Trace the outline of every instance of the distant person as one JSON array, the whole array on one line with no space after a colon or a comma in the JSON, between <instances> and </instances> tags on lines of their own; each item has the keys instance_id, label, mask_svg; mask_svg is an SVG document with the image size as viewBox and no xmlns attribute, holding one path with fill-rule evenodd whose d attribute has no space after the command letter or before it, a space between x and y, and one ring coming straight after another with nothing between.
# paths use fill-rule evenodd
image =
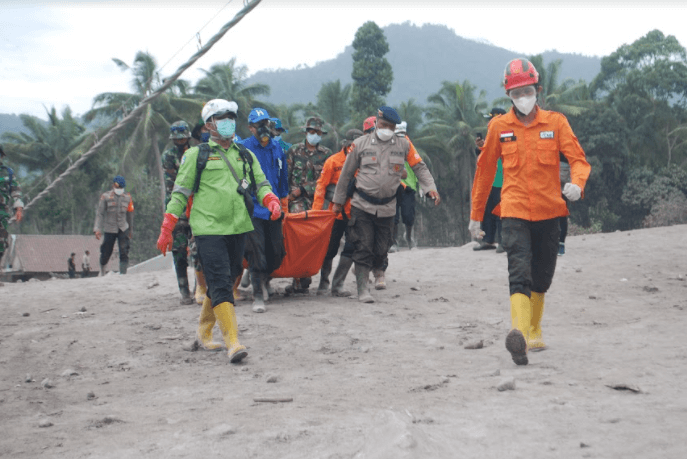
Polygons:
<instances>
[{"instance_id":1,"label":"distant person","mask_svg":"<svg viewBox=\"0 0 687 459\"><path fill-rule=\"evenodd\" d=\"M69 258L68 259L68 274L70 279L74 279L76 276L75 253L71 253Z\"/></svg>"},{"instance_id":2,"label":"distant person","mask_svg":"<svg viewBox=\"0 0 687 459\"><path fill-rule=\"evenodd\" d=\"M366 118L363 123L363 133L366 134L370 134L374 132L375 130L376 120L376 116L371 116L367 118Z\"/></svg>"},{"instance_id":3,"label":"distant person","mask_svg":"<svg viewBox=\"0 0 687 459\"><path fill-rule=\"evenodd\" d=\"M91 268L90 261L90 254L89 250L86 250L82 258L82 278L86 278L89 276Z\"/></svg>"},{"instance_id":4,"label":"distant person","mask_svg":"<svg viewBox=\"0 0 687 459\"><path fill-rule=\"evenodd\" d=\"M289 196L289 212L295 213L311 210L317 183L325 162L332 154L330 149L320 144L322 137L328 133L324 128L325 122L320 117L309 117L302 130L306 134L303 142L293 145L287 153L288 174L290 191ZM286 288L288 293L307 293L311 282L311 278L293 279L292 286Z\"/></svg>"},{"instance_id":5,"label":"distant person","mask_svg":"<svg viewBox=\"0 0 687 459\"><path fill-rule=\"evenodd\" d=\"M16 179L16 175L12 169L4 164L6 155L0 145L0 261L2 260L4 252L9 245L9 234L7 230L9 222L14 220L21 222L23 218L23 206L21 188Z\"/></svg>"},{"instance_id":6,"label":"distant person","mask_svg":"<svg viewBox=\"0 0 687 459\"><path fill-rule=\"evenodd\" d=\"M126 274L128 268L130 241L133 235L133 224L134 206L131 195L125 191L126 183L124 177L119 175L113 178L111 190L102 194L100 198L93 231L97 240L100 240L104 232L104 237L100 249L100 276L105 275L105 268L112 254L115 242L119 245L119 274Z\"/></svg>"},{"instance_id":7,"label":"distant person","mask_svg":"<svg viewBox=\"0 0 687 459\"><path fill-rule=\"evenodd\" d=\"M405 237L409 250L415 248L416 244L413 238L413 229L415 218L415 195L418 190L418 179L407 161L404 166L407 175L401 181L401 185L404 189L399 194L396 205L396 213L394 220L393 242L392 246L395 250L390 249L389 252L393 252L398 250L398 231L401 221L405 227ZM396 135L402 137L407 138L407 123L403 120L396 128Z\"/></svg>"},{"instance_id":8,"label":"distant person","mask_svg":"<svg viewBox=\"0 0 687 459\"><path fill-rule=\"evenodd\" d=\"M279 143L286 154L291 147L293 145L283 140L282 136L284 133L288 133L288 130L284 128L280 119L278 118L272 118L270 119L274 124L273 133L273 139Z\"/></svg>"},{"instance_id":9,"label":"distant person","mask_svg":"<svg viewBox=\"0 0 687 459\"><path fill-rule=\"evenodd\" d=\"M485 234L483 240L476 246L472 249L476 251L483 250L496 249L497 254L505 251L502 246L501 241L501 235L502 229L500 217L492 213L501 200L501 190L503 182L503 171L501 159L497 161L497 170L488 200L486 206L484 216L481 227ZM490 120L497 116L506 114L506 111L500 108L492 108L489 115ZM478 158L484 145L484 140L480 134L476 140L477 147L476 152Z\"/></svg>"},{"instance_id":10,"label":"distant person","mask_svg":"<svg viewBox=\"0 0 687 459\"><path fill-rule=\"evenodd\" d=\"M496 172L498 159L502 157L504 178L501 198L502 244L507 253L512 327L506 338L506 347L516 365L528 365L527 351L546 348L542 339L541 322L544 310L544 297L552 282L557 258L560 227L558 218L569 213L561 196L559 172L559 151L570 161L572 181L564 186L563 194L571 201L580 199L591 169L583 151L565 116L559 113L540 109L536 104L537 94L542 90L536 68L527 59L514 59L507 64L503 81L507 96L511 98L514 107L506 114L495 118L490 123L485 142L477 164L472 194L471 218L468 229L475 240L480 238L480 224Z\"/></svg>"}]
</instances>

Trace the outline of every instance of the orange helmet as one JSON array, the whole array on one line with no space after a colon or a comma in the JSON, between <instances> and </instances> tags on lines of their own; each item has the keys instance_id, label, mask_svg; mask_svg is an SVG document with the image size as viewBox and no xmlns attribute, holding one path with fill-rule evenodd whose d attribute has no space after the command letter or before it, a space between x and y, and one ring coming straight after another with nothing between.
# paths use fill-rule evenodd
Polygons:
<instances>
[{"instance_id":1,"label":"orange helmet","mask_svg":"<svg viewBox=\"0 0 687 459\"><path fill-rule=\"evenodd\" d=\"M522 58L518 58L509 62L506 67L504 74L504 86L507 91L519 87L537 84L539 80L539 75L536 69L529 60Z\"/></svg>"},{"instance_id":2,"label":"orange helmet","mask_svg":"<svg viewBox=\"0 0 687 459\"><path fill-rule=\"evenodd\" d=\"M363 132L364 132L374 127L375 127L376 117L377 116L370 116L364 121L363 126Z\"/></svg>"}]
</instances>

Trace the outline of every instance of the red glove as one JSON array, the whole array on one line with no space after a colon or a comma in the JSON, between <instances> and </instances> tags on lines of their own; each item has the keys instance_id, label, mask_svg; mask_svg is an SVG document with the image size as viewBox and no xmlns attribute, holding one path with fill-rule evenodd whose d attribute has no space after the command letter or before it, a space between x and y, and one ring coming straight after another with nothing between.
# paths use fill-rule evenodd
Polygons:
<instances>
[{"instance_id":1,"label":"red glove","mask_svg":"<svg viewBox=\"0 0 687 459\"><path fill-rule=\"evenodd\" d=\"M157 247L164 256L166 256L166 252L172 250L173 240L172 233L175 227L178 220L178 217L170 213L165 213L163 222L161 226L160 235L157 242Z\"/></svg>"},{"instance_id":2,"label":"red glove","mask_svg":"<svg viewBox=\"0 0 687 459\"><path fill-rule=\"evenodd\" d=\"M279 200L276 195L272 193L268 193L265 197L262 202L263 207L266 207L271 213L271 220L278 220L281 216L281 205Z\"/></svg>"}]
</instances>

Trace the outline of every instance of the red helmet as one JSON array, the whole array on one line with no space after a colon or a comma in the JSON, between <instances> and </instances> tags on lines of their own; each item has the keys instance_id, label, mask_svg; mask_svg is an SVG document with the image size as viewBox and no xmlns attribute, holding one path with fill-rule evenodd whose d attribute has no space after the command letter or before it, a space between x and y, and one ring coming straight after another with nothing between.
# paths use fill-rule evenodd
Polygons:
<instances>
[{"instance_id":1,"label":"red helmet","mask_svg":"<svg viewBox=\"0 0 687 459\"><path fill-rule=\"evenodd\" d=\"M364 121L363 126L363 132L367 131L368 129L373 128L375 127L376 117L377 116L370 116Z\"/></svg>"},{"instance_id":2,"label":"red helmet","mask_svg":"<svg viewBox=\"0 0 687 459\"><path fill-rule=\"evenodd\" d=\"M504 74L504 86L507 91L519 87L537 84L539 80L539 75L536 69L529 60L522 58L518 58L509 62L506 67Z\"/></svg>"}]
</instances>

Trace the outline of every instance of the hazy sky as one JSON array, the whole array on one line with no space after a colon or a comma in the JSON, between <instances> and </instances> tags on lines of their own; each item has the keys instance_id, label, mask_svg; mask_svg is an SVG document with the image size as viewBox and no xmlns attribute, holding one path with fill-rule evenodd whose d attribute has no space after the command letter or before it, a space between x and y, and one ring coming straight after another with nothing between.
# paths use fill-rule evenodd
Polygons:
<instances>
[{"instance_id":1,"label":"hazy sky","mask_svg":"<svg viewBox=\"0 0 687 459\"><path fill-rule=\"evenodd\" d=\"M201 75L198 69L205 69L236 56L238 63L247 65L251 73L266 68L292 68L300 64L311 65L333 58L352 42L355 32L364 22L372 20L381 26L409 21L418 25L426 23L444 24L463 37L484 40L514 52L514 56L534 54L548 50L603 56L655 29L676 37L683 46L687 45L686 1L586 1L570 3L566 7L556 6L550 1L466 1L312 0L263 0L261 4L181 77L195 83ZM111 59L116 57L130 64L138 50L150 52L157 60L164 76L170 75L198 49L197 32L203 44L243 7L243 0L221 1L206 0L194 1L67 1L0 0L0 113L25 113L45 117L45 106L61 109L68 104L77 115L90 109L93 97L102 92L129 91L130 74L120 71ZM495 75L494 84L499 85L500 76Z\"/></svg>"}]
</instances>

